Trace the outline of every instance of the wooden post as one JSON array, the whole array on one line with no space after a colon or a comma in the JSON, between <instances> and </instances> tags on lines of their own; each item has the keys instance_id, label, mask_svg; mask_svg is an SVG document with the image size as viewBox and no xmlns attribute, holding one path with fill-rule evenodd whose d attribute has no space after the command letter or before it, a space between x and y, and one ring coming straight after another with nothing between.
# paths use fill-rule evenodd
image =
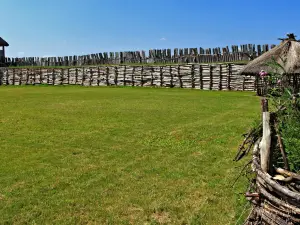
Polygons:
<instances>
[{"instance_id":1,"label":"wooden post","mask_svg":"<svg viewBox=\"0 0 300 225\"><path fill-rule=\"evenodd\" d=\"M109 86L109 67L106 67L106 85Z\"/></svg>"},{"instance_id":2,"label":"wooden post","mask_svg":"<svg viewBox=\"0 0 300 225\"><path fill-rule=\"evenodd\" d=\"M143 88L144 84L143 74L144 72L144 68L142 65L141 70L141 85Z\"/></svg>"},{"instance_id":3,"label":"wooden post","mask_svg":"<svg viewBox=\"0 0 300 225\"><path fill-rule=\"evenodd\" d=\"M34 70L32 70L33 76L33 85L36 85L36 71Z\"/></svg>"},{"instance_id":4,"label":"wooden post","mask_svg":"<svg viewBox=\"0 0 300 225\"><path fill-rule=\"evenodd\" d=\"M23 78L22 73L22 69L17 70L20 71L19 74L19 85L23 84L22 83L22 76Z\"/></svg>"},{"instance_id":5,"label":"wooden post","mask_svg":"<svg viewBox=\"0 0 300 225\"><path fill-rule=\"evenodd\" d=\"M192 88L195 88L195 73L194 70L195 72L194 65L195 64L192 64L191 71L191 84Z\"/></svg>"},{"instance_id":6,"label":"wooden post","mask_svg":"<svg viewBox=\"0 0 300 225\"><path fill-rule=\"evenodd\" d=\"M77 84L78 80L78 68L76 68L75 71L75 84Z\"/></svg>"},{"instance_id":7,"label":"wooden post","mask_svg":"<svg viewBox=\"0 0 300 225\"><path fill-rule=\"evenodd\" d=\"M61 80L60 85L64 85L63 84L65 78L64 77L64 69L62 67L61 72Z\"/></svg>"},{"instance_id":8,"label":"wooden post","mask_svg":"<svg viewBox=\"0 0 300 225\"><path fill-rule=\"evenodd\" d=\"M8 70L7 68L6 77L6 85L9 85L9 75Z\"/></svg>"},{"instance_id":9,"label":"wooden post","mask_svg":"<svg viewBox=\"0 0 300 225\"><path fill-rule=\"evenodd\" d=\"M124 66L123 79L123 86L126 86L126 65Z\"/></svg>"},{"instance_id":10,"label":"wooden post","mask_svg":"<svg viewBox=\"0 0 300 225\"><path fill-rule=\"evenodd\" d=\"M15 69L13 69L13 85L15 85Z\"/></svg>"},{"instance_id":11,"label":"wooden post","mask_svg":"<svg viewBox=\"0 0 300 225\"><path fill-rule=\"evenodd\" d=\"M153 78L154 74L153 76L154 70L153 66L151 66L151 86L153 86L153 84L154 80L153 82L154 76Z\"/></svg>"},{"instance_id":12,"label":"wooden post","mask_svg":"<svg viewBox=\"0 0 300 225\"><path fill-rule=\"evenodd\" d=\"M3 83L4 73L1 69L0 72L0 87Z\"/></svg>"},{"instance_id":13,"label":"wooden post","mask_svg":"<svg viewBox=\"0 0 300 225\"><path fill-rule=\"evenodd\" d=\"M67 77L68 81L69 82L67 82L69 86L70 82L70 68L67 69L67 73L68 79Z\"/></svg>"},{"instance_id":14,"label":"wooden post","mask_svg":"<svg viewBox=\"0 0 300 225\"><path fill-rule=\"evenodd\" d=\"M255 76L254 90L254 92L255 90L258 96L258 75Z\"/></svg>"},{"instance_id":15,"label":"wooden post","mask_svg":"<svg viewBox=\"0 0 300 225\"><path fill-rule=\"evenodd\" d=\"M228 64L228 68L227 81L227 89L230 90L231 90L231 72L232 74L231 69L231 64Z\"/></svg>"},{"instance_id":16,"label":"wooden post","mask_svg":"<svg viewBox=\"0 0 300 225\"><path fill-rule=\"evenodd\" d=\"M82 68L82 77L81 86L83 86L86 78L85 75L85 70L83 66Z\"/></svg>"},{"instance_id":17,"label":"wooden post","mask_svg":"<svg viewBox=\"0 0 300 225\"><path fill-rule=\"evenodd\" d=\"M266 172L267 173L269 169L270 155L271 137L270 118L270 112L268 112L268 101L266 98L262 98L261 102L262 110L262 117L263 131L263 135L262 140L260 144L261 165L262 171Z\"/></svg>"},{"instance_id":18,"label":"wooden post","mask_svg":"<svg viewBox=\"0 0 300 225\"><path fill-rule=\"evenodd\" d=\"M26 72L26 85L28 85L29 79L29 69L27 69ZM7 81L8 83L8 80Z\"/></svg>"},{"instance_id":19,"label":"wooden post","mask_svg":"<svg viewBox=\"0 0 300 225\"><path fill-rule=\"evenodd\" d=\"M210 64L209 68L210 80L209 86L209 90L212 90L213 84L213 76L212 71L212 67Z\"/></svg>"},{"instance_id":20,"label":"wooden post","mask_svg":"<svg viewBox=\"0 0 300 225\"><path fill-rule=\"evenodd\" d=\"M219 69L219 90L222 90L222 64L220 64Z\"/></svg>"},{"instance_id":21,"label":"wooden post","mask_svg":"<svg viewBox=\"0 0 300 225\"><path fill-rule=\"evenodd\" d=\"M133 66L131 77L132 88L133 87L135 86L134 73L135 75L135 66Z\"/></svg>"},{"instance_id":22,"label":"wooden post","mask_svg":"<svg viewBox=\"0 0 300 225\"><path fill-rule=\"evenodd\" d=\"M92 68L90 68L90 73L89 86L92 86L93 79L93 75L94 73Z\"/></svg>"},{"instance_id":23,"label":"wooden post","mask_svg":"<svg viewBox=\"0 0 300 225\"><path fill-rule=\"evenodd\" d=\"M118 83L118 68L119 67L115 66L115 72L114 70L115 73L114 82L117 87Z\"/></svg>"},{"instance_id":24,"label":"wooden post","mask_svg":"<svg viewBox=\"0 0 300 225\"><path fill-rule=\"evenodd\" d=\"M183 88L183 85L180 72L180 65L178 65L178 76L180 84L180 88Z\"/></svg>"},{"instance_id":25,"label":"wooden post","mask_svg":"<svg viewBox=\"0 0 300 225\"><path fill-rule=\"evenodd\" d=\"M163 67L161 65L160 67L160 87L164 86L163 85L163 72L162 71Z\"/></svg>"},{"instance_id":26,"label":"wooden post","mask_svg":"<svg viewBox=\"0 0 300 225\"><path fill-rule=\"evenodd\" d=\"M172 87L174 87L173 80L172 70L172 66L169 67L170 79L170 87L174 88Z\"/></svg>"},{"instance_id":27,"label":"wooden post","mask_svg":"<svg viewBox=\"0 0 300 225\"><path fill-rule=\"evenodd\" d=\"M44 83L43 82L42 77L42 68L40 68L40 76L39 81L40 79L40 84Z\"/></svg>"},{"instance_id":28,"label":"wooden post","mask_svg":"<svg viewBox=\"0 0 300 225\"><path fill-rule=\"evenodd\" d=\"M97 72L98 70L97 79L97 86L101 85L100 84L100 68L98 65Z\"/></svg>"},{"instance_id":29,"label":"wooden post","mask_svg":"<svg viewBox=\"0 0 300 225\"><path fill-rule=\"evenodd\" d=\"M203 90L203 68L201 64L199 70L200 75L199 73L200 77L200 89Z\"/></svg>"},{"instance_id":30,"label":"wooden post","mask_svg":"<svg viewBox=\"0 0 300 225\"><path fill-rule=\"evenodd\" d=\"M55 85L55 71L56 70L52 69L52 85Z\"/></svg>"}]
</instances>

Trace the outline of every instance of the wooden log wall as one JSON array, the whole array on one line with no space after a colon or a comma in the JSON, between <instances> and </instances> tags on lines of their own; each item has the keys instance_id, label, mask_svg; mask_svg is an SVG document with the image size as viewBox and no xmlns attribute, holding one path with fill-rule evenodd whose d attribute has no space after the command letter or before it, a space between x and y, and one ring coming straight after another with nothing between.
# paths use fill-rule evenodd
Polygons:
<instances>
[{"instance_id":1,"label":"wooden log wall","mask_svg":"<svg viewBox=\"0 0 300 225\"><path fill-rule=\"evenodd\" d=\"M236 45L231 46L231 51L228 46L222 48L218 47L205 49L201 48L176 48L172 50L170 49L159 49L149 50L147 56L145 51L110 52L76 56L50 57L34 57L12 58L7 58L0 60L5 62L6 66L75 66L92 65L111 64L150 63L201 63L224 62L244 61L259 56L276 45L261 45L247 44L238 46Z\"/></svg>"},{"instance_id":2,"label":"wooden log wall","mask_svg":"<svg viewBox=\"0 0 300 225\"><path fill-rule=\"evenodd\" d=\"M191 88L209 90L231 90L252 91L256 91L255 80L255 76L246 76L237 74L244 65L230 64L188 64L184 65L160 66L130 66L126 65L112 66L97 66L85 67L63 68L36 68L32 69L24 68L2 68L0 75L0 85L38 85L42 84L55 85L71 85L94 86L145 86L168 87Z\"/></svg>"}]
</instances>

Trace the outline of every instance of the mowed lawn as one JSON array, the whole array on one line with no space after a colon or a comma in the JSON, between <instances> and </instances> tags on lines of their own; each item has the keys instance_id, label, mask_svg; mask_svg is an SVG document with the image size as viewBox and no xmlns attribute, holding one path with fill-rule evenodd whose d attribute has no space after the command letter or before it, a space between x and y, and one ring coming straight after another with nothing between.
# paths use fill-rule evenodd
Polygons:
<instances>
[{"instance_id":1,"label":"mowed lawn","mask_svg":"<svg viewBox=\"0 0 300 225\"><path fill-rule=\"evenodd\" d=\"M241 135L248 129L259 116L259 99L251 92L222 92L176 89L144 88L55 87L51 86L43 87L25 86L27 87L0 87L0 224L210 224L235 224L244 208L246 202L240 193L245 191L247 184L243 179L233 188L231 187L241 168L236 168L246 162L234 163L233 158L242 139Z\"/></svg>"}]
</instances>

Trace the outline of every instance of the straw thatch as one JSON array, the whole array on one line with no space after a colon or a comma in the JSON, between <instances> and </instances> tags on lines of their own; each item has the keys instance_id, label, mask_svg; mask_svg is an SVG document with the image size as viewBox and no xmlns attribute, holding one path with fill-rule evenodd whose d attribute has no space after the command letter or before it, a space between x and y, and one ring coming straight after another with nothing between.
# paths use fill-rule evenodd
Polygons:
<instances>
[{"instance_id":1,"label":"straw thatch","mask_svg":"<svg viewBox=\"0 0 300 225\"><path fill-rule=\"evenodd\" d=\"M4 39L0 37L0 46L5 46L5 47L9 46L9 45Z\"/></svg>"},{"instance_id":2,"label":"straw thatch","mask_svg":"<svg viewBox=\"0 0 300 225\"><path fill-rule=\"evenodd\" d=\"M283 41L277 46L247 64L240 72L240 74L258 74L262 70L267 71L272 68L266 64L273 60L273 59L284 67L285 71L279 71L280 73L293 74L300 74L300 42L296 40L294 34L288 34L288 39L279 39Z\"/></svg>"}]
</instances>

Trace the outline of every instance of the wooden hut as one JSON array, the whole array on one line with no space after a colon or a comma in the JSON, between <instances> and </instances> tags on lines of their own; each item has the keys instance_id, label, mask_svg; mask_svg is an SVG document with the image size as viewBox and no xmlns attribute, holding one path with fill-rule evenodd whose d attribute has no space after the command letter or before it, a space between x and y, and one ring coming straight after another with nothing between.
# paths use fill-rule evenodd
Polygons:
<instances>
[{"instance_id":1,"label":"wooden hut","mask_svg":"<svg viewBox=\"0 0 300 225\"><path fill-rule=\"evenodd\" d=\"M285 85L293 86L295 91L298 92L300 89L300 41L296 40L296 36L293 34L287 34L287 38L279 38L282 42L278 45L269 51L265 53L259 57L248 63L240 72L240 74L249 75L254 75L257 77L256 82L257 95L265 95L266 90L264 89L265 85L262 79L260 79L259 74L262 71L271 71L275 69L270 66L271 61L279 64L283 67L276 72L282 75L284 79L283 81Z\"/></svg>"},{"instance_id":2,"label":"wooden hut","mask_svg":"<svg viewBox=\"0 0 300 225\"><path fill-rule=\"evenodd\" d=\"M288 37L284 39L279 39L283 41L278 45L269 51L265 53L259 57L248 63L240 72L242 74L249 74L256 75L262 70L267 71L272 68L266 64L271 61L274 60L283 66L284 70L281 70L281 73L292 74L300 74L300 42L296 39L294 34L287 34Z\"/></svg>"}]
</instances>

